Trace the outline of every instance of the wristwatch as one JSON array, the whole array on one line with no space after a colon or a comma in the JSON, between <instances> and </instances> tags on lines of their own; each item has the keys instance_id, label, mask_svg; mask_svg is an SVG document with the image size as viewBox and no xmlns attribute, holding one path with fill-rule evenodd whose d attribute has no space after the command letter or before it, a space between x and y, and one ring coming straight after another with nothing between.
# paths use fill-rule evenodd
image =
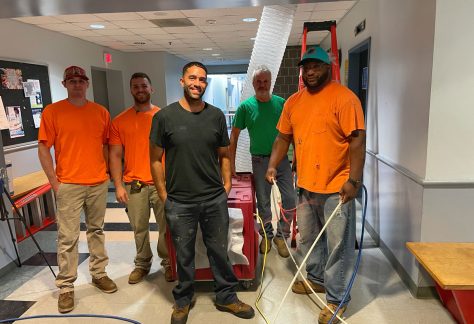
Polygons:
<instances>
[{"instance_id":1,"label":"wristwatch","mask_svg":"<svg viewBox=\"0 0 474 324\"><path fill-rule=\"evenodd\" d=\"M361 180L355 180L351 178L348 178L347 182L351 183L356 189L361 183Z\"/></svg>"}]
</instances>

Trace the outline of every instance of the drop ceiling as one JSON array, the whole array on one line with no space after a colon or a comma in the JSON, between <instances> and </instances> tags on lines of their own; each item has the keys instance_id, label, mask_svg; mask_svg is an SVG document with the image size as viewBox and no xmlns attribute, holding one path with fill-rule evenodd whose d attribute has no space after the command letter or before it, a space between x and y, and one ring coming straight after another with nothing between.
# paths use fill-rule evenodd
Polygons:
<instances>
[{"instance_id":1,"label":"drop ceiling","mask_svg":"<svg viewBox=\"0 0 474 324\"><path fill-rule=\"evenodd\" d=\"M248 63L250 58L261 15L263 10L263 6L244 7L150 11L99 13L89 13L47 16L37 16L14 18L18 21L74 37L108 48L124 52L143 52L164 51L187 60L199 60L209 64L227 64ZM295 8L295 15L292 29L287 46L300 45L304 22L333 20L337 22L352 8L356 1L335 1L298 4L286 4ZM310 32L308 36L308 44L319 44L326 36L328 32ZM180 22L187 21L190 26L180 27L159 27L158 25ZM243 18L256 18L254 22L245 22ZM95 29L90 25L102 25L102 29Z\"/></svg>"}]
</instances>

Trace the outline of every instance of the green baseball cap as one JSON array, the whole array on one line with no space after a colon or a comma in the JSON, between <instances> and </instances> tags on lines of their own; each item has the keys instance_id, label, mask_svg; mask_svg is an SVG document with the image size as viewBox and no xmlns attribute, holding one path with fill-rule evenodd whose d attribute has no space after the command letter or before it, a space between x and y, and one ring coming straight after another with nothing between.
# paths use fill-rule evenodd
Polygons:
<instances>
[{"instance_id":1,"label":"green baseball cap","mask_svg":"<svg viewBox=\"0 0 474 324\"><path fill-rule=\"evenodd\" d=\"M320 47L318 45L307 50L306 52L303 56L301 60L298 64L298 66L300 66L311 60L318 60L323 62L327 64L331 64L331 60L327 52Z\"/></svg>"}]
</instances>

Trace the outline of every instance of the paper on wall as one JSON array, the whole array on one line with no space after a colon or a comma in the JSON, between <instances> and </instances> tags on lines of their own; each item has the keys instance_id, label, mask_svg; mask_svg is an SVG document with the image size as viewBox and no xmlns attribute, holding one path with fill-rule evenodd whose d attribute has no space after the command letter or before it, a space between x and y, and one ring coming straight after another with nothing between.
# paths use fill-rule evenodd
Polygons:
<instances>
[{"instance_id":1,"label":"paper on wall","mask_svg":"<svg viewBox=\"0 0 474 324\"><path fill-rule=\"evenodd\" d=\"M6 115L5 108L3 104L3 102L1 96L0 97L0 129L9 129L9 123Z\"/></svg>"}]
</instances>

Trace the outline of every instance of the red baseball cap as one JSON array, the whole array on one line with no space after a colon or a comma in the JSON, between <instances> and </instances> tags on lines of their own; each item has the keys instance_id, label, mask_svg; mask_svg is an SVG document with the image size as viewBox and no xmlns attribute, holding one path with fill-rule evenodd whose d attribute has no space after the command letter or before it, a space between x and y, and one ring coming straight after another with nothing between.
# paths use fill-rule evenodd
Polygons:
<instances>
[{"instance_id":1,"label":"red baseball cap","mask_svg":"<svg viewBox=\"0 0 474 324\"><path fill-rule=\"evenodd\" d=\"M75 77L78 77L88 81L89 80L84 69L78 66L70 66L66 68L63 75L63 80L66 81Z\"/></svg>"}]
</instances>

